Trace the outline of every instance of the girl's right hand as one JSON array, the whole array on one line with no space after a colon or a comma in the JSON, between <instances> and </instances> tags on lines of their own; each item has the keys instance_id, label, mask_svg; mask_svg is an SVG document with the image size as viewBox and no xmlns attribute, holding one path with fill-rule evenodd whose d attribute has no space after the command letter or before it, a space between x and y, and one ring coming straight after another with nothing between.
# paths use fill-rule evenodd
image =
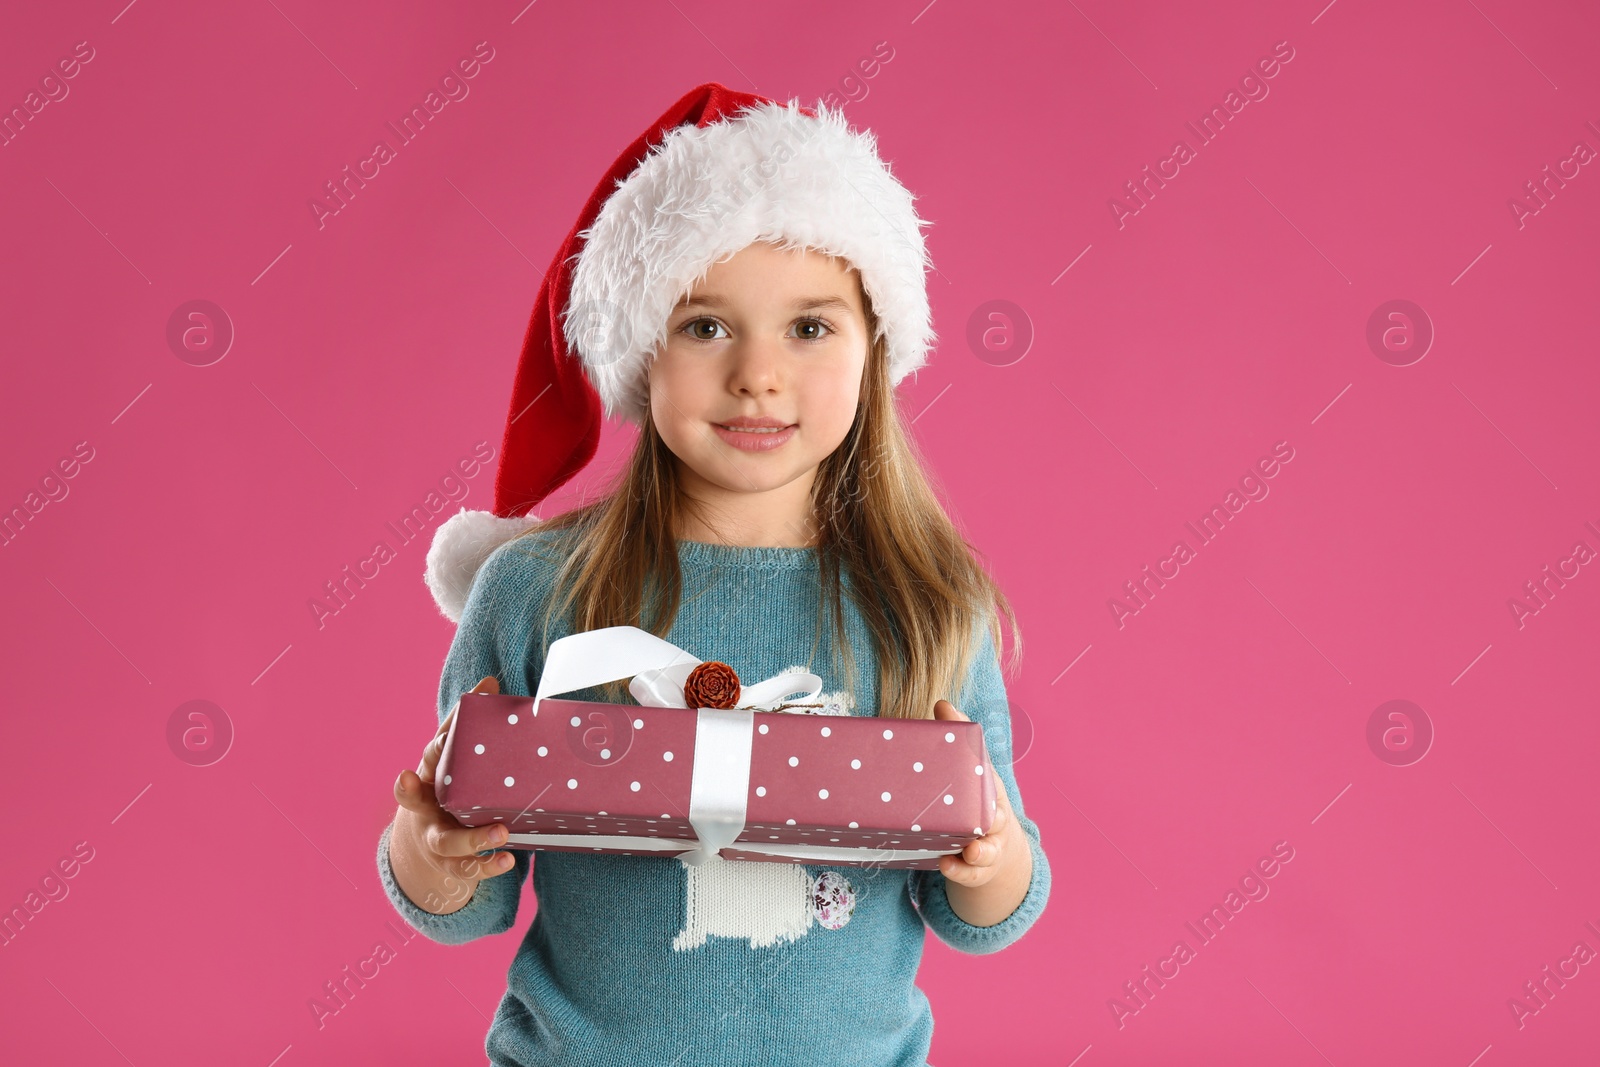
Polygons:
<instances>
[{"instance_id":1,"label":"girl's right hand","mask_svg":"<svg viewBox=\"0 0 1600 1067\"><path fill-rule=\"evenodd\" d=\"M417 771L403 770L395 782L394 795L400 806L393 823L390 840L390 863L396 880L407 897L423 909L436 914L449 914L470 903L479 881L505 873L514 867L514 856L502 851L481 858L476 853L504 845L509 831L498 822L485 827L465 827L437 803L434 787L434 775L446 736L459 706L459 702L426 746ZM498 679L488 676L469 692L476 693L499 693Z\"/></svg>"}]
</instances>

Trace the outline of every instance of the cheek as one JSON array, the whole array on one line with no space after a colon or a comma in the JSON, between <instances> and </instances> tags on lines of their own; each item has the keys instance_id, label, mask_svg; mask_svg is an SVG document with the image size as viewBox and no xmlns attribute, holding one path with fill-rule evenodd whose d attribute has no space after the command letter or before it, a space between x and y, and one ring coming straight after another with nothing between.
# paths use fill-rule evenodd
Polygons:
<instances>
[{"instance_id":1,"label":"cheek","mask_svg":"<svg viewBox=\"0 0 1600 1067\"><path fill-rule=\"evenodd\" d=\"M842 441L853 422L859 401L860 387L860 367L852 371L843 371L826 379L809 383L806 399L807 410L811 412L813 421L818 427L824 429L829 438Z\"/></svg>"},{"instance_id":2,"label":"cheek","mask_svg":"<svg viewBox=\"0 0 1600 1067\"><path fill-rule=\"evenodd\" d=\"M692 414L696 405L696 386L692 375L687 373L683 362L665 354L656 360L650 370L649 387L652 416L663 430L680 425Z\"/></svg>"}]
</instances>

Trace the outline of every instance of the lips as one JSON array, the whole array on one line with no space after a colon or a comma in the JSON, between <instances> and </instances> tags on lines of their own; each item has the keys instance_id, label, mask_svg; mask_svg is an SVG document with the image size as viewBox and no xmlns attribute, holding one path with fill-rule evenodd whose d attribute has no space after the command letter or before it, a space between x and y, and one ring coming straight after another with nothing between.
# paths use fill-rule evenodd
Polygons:
<instances>
[{"instance_id":1,"label":"lips","mask_svg":"<svg viewBox=\"0 0 1600 1067\"><path fill-rule=\"evenodd\" d=\"M756 418L742 417L726 423L713 424L714 430L721 439L734 447L746 452L766 452L779 448L794 436L797 426L772 418Z\"/></svg>"},{"instance_id":2,"label":"lips","mask_svg":"<svg viewBox=\"0 0 1600 1067\"><path fill-rule=\"evenodd\" d=\"M790 425L785 421L769 416L754 417L748 416L739 416L714 425L718 425L731 429L749 430L762 429L783 429Z\"/></svg>"}]
</instances>

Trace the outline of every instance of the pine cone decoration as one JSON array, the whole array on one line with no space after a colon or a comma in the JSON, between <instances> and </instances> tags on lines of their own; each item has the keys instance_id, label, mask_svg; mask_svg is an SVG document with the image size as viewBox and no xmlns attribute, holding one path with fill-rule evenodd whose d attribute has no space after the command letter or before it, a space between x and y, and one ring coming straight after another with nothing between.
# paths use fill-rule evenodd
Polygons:
<instances>
[{"instance_id":1,"label":"pine cone decoration","mask_svg":"<svg viewBox=\"0 0 1600 1067\"><path fill-rule=\"evenodd\" d=\"M689 674L684 685L685 705L690 708L702 708L731 709L736 706L741 690L740 682L734 670L727 664L714 661L699 663Z\"/></svg>"}]
</instances>

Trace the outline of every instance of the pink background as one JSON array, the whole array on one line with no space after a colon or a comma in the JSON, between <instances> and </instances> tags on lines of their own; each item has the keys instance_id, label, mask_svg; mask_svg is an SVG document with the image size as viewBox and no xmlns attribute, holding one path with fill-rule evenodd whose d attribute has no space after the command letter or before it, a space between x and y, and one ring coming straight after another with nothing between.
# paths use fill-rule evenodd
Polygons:
<instances>
[{"instance_id":1,"label":"pink background","mask_svg":"<svg viewBox=\"0 0 1600 1067\"><path fill-rule=\"evenodd\" d=\"M319 1031L307 999L393 934L372 858L395 776L431 734L439 671L452 634L420 582L426 538L416 540L320 627L308 605L483 440L498 449L516 354L542 271L599 173L671 100L707 79L785 99L839 94L929 217L937 356L900 394L953 507L1017 603L1028 655L1011 685L1026 809L1041 825L1056 884L1039 926L1003 954L969 958L931 941L919 981L935 1003L934 1063L1188 1063L1505 1065L1591 1063L1600 1039L1600 966L1586 965L1520 1025L1507 1002L1582 942L1600 951L1594 718L1600 573L1568 558L1579 539L1600 550L1595 290L1600 168L1585 164L1540 206L1524 185L1600 139L1599 15L1582 3L1077 4L567 4L111 3L12 5L0 43L0 105L9 112L81 40L95 55L0 153L6 229L1 509L65 488L1 549L9 751L0 907L17 907L81 840L94 855L0 952L0 1028L12 1062L306 1065L376 1061L475 1063L522 927L462 948L414 940ZM495 56L425 131L320 229L307 203L483 40ZM1280 840L1295 851L1269 887L1143 1005L1123 991ZM220 306L237 334L223 359L195 367L167 344L168 319L198 298ZM1390 299L1413 301L1436 334L1423 359L1396 367L1367 343L1367 320ZM1204 548L1186 530L1282 440L1294 459ZM209 767L179 759L167 723L190 700L212 701L232 747ZM1282 40L1294 58L1203 148L1189 128ZM1435 734L1426 756L1368 745L1368 719L1394 699L1413 701ZM1107 603L1182 537L1197 555L1121 627ZM1120 226L1108 202L1182 137L1197 155ZM1508 603L1548 566L1578 572L1520 627ZM967 341L998 299L1032 347ZM600 483L632 438L612 427L599 459L554 505ZM47 477L84 440L94 455L63 483ZM493 469L482 470L462 505L488 508Z\"/></svg>"}]
</instances>

